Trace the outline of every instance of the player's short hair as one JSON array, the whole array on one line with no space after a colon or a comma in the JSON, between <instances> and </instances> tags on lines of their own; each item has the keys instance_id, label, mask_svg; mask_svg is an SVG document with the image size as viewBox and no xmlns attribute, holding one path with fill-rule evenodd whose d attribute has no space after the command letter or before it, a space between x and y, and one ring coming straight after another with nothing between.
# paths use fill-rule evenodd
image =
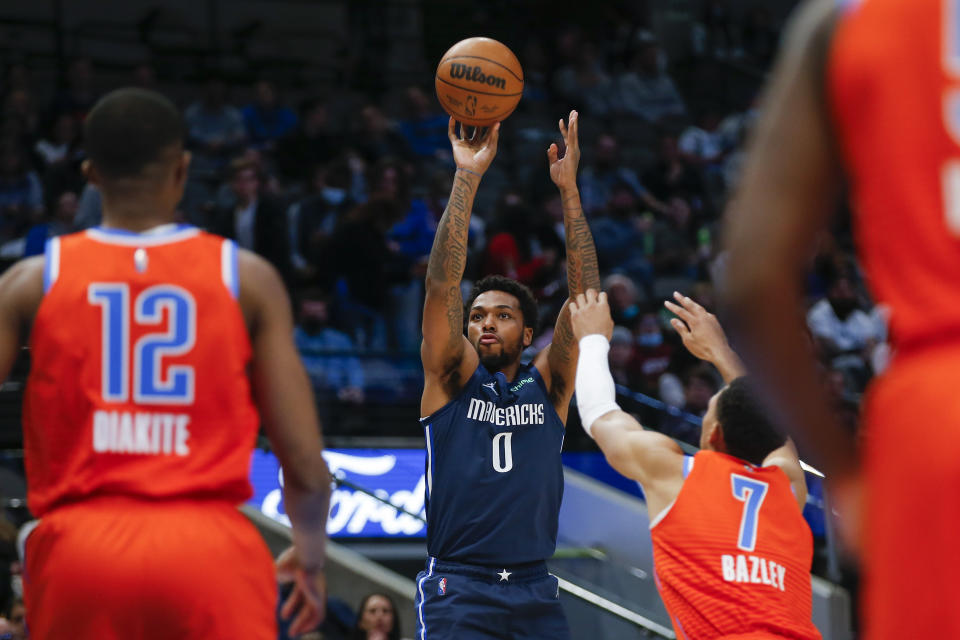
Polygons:
<instances>
[{"instance_id":1,"label":"player's short hair","mask_svg":"<svg viewBox=\"0 0 960 640\"><path fill-rule=\"evenodd\" d=\"M185 140L186 127L181 113L171 101L157 92L136 88L124 88L110 92L96 103L84 122L84 144L87 156L100 174L107 178L126 178L140 176L148 166L160 160L165 152L172 147L182 147Z\"/></svg>"},{"instance_id":2,"label":"player's short hair","mask_svg":"<svg viewBox=\"0 0 960 640\"><path fill-rule=\"evenodd\" d=\"M717 400L716 409L717 419L721 427L727 453L756 465L760 465L771 452L785 444L786 438L775 427L750 378L742 375L734 380L722 390Z\"/></svg>"},{"instance_id":3,"label":"player's short hair","mask_svg":"<svg viewBox=\"0 0 960 640\"><path fill-rule=\"evenodd\" d=\"M469 318L469 311L472 307L474 302L479 295L487 291L502 291L516 297L520 304L524 327L531 327L536 333L538 321L538 306L535 296L529 288L518 281L499 275L489 275L476 282L465 306L466 312L465 316Z\"/></svg>"}]
</instances>

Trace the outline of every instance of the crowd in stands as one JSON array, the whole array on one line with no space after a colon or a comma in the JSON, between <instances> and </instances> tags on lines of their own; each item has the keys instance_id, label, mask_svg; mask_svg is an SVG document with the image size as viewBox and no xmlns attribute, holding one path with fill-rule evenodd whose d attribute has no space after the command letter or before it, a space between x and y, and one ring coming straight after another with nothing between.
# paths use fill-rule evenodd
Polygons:
<instances>
[{"instance_id":1,"label":"crowd in stands","mask_svg":"<svg viewBox=\"0 0 960 640\"><path fill-rule=\"evenodd\" d=\"M705 0L702 16L689 36L689 59L670 61L641 10L625 16L613 39L579 26L534 34L515 46L527 76L520 109L504 123L498 157L480 186L472 218L466 284L491 272L513 277L532 287L542 305L534 351L548 342L554 319L566 295L562 207L548 177L545 149L557 138L556 121L574 107L582 112L580 189L617 323L610 360L617 383L699 416L719 383L717 373L690 360L668 324L662 300L679 289L713 309L724 269L721 216L742 164L744 141L755 118L755 90L742 99L705 99L692 83L720 61L747 65L761 71L769 65L779 36L763 6L735 19L724 0ZM436 225L444 209L453 173L445 116L427 84L390 89L374 95L346 87L296 94L264 78L239 84L217 73L207 73L189 95L171 95L183 108L192 160L188 185L178 213L181 220L231 238L273 263L289 287L298 321L296 340L322 403L345 406L363 403L415 403L421 382L418 356L424 272ZM82 121L98 97L108 90L92 60L78 57L65 66L60 89L32 86L29 60L9 60L0 79L0 259L4 264L42 252L46 238L100 223L100 195L82 177ZM823 241L808 282L811 346L822 357L825 385L854 425L860 392L889 357L883 312L871 307L851 251L849 232L842 228ZM140 64L123 84L166 90L150 64ZM687 420L666 417L659 426L676 437L695 442L696 428ZM686 83L673 78L682 65Z\"/></svg>"}]
</instances>

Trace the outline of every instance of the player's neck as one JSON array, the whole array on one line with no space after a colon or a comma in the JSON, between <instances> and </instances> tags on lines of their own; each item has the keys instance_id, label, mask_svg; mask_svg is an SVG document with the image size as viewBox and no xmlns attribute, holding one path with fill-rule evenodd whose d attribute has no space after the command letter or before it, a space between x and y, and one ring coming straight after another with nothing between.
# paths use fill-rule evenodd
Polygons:
<instances>
[{"instance_id":1,"label":"player's neck","mask_svg":"<svg viewBox=\"0 0 960 640\"><path fill-rule=\"evenodd\" d=\"M499 372L503 374L508 381L512 382L516 377L520 367L520 361L518 360L506 365L490 373L495 373Z\"/></svg>"},{"instance_id":2,"label":"player's neck","mask_svg":"<svg viewBox=\"0 0 960 640\"><path fill-rule=\"evenodd\" d=\"M176 216L173 211L165 211L161 210L135 207L125 208L118 208L108 207L104 204L102 226L109 229L124 229L139 233L176 221Z\"/></svg>"},{"instance_id":3,"label":"player's neck","mask_svg":"<svg viewBox=\"0 0 960 640\"><path fill-rule=\"evenodd\" d=\"M137 232L141 232L176 221L176 216L174 211L150 199L143 199L131 200L119 199L109 200L104 197L103 206L102 226L109 228L117 228Z\"/></svg>"}]
</instances>

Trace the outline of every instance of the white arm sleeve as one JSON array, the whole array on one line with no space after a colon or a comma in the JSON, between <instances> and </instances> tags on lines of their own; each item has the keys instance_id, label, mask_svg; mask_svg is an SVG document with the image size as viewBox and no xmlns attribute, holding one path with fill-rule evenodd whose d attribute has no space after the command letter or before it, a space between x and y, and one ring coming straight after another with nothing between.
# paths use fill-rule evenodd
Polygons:
<instances>
[{"instance_id":1,"label":"white arm sleeve","mask_svg":"<svg viewBox=\"0 0 960 640\"><path fill-rule=\"evenodd\" d=\"M608 363L609 342L605 336L598 334L592 334L582 338L579 342L579 355L575 379L576 400L582 424L586 433L592 437L591 427L598 418L611 411L620 409L615 400L615 387Z\"/></svg>"}]
</instances>

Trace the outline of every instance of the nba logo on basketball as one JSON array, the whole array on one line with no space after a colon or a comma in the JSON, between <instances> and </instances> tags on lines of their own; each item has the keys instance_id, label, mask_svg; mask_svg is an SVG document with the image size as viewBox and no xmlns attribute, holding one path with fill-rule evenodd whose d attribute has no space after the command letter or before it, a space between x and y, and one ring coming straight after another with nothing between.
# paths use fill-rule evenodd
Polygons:
<instances>
[{"instance_id":1,"label":"nba logo on basketball","mask_svg":"<svg viewBox=\"0 0 960 640\"><path fill-rule=\"evenodd\" d=\"M438 594L442 596L446 594L447 584L446 578L441 578L438 584Z\"/></svg>"}]
</instances>

